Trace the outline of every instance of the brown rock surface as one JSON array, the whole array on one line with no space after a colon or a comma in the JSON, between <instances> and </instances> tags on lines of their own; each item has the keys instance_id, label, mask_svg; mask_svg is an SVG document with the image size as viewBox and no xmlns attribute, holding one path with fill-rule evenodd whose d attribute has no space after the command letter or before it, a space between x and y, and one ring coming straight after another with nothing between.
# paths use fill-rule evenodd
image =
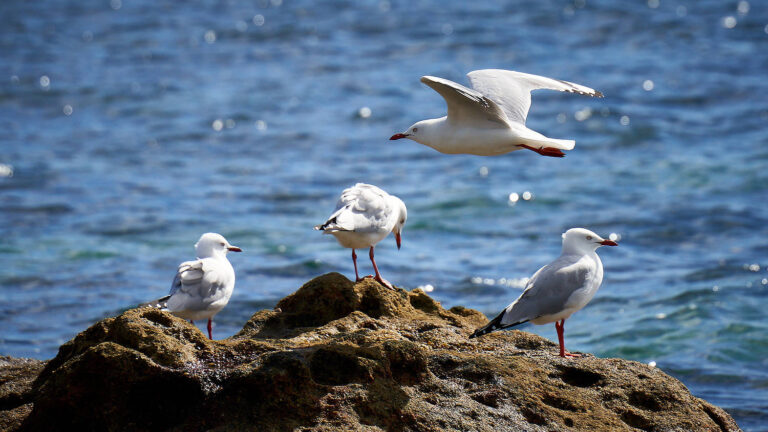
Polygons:
<instances>
[{"instance_id":1,"label":"brown rock surface","mask_svg":"<svg viewBox=\"0 0 768 432\"><path fill-rule=\"evenodd\" d=\"M487 319L479 312L458 306L447 311L422 291L388 290L370 279L354 284L340 274L331 273L309 281L298 291L282 300L274 311L256 312L239 334L222 341L210 341L194 326L165 312L149 309L134 309L94 325L60 348L59 354L42 368L42 362L2 358L8 365L0 369L0 427L10 430L237 430L280 431L284 430L435 431L557 431L576 430L733 431L739 428L725 411L691 395L683 384L659 370L640 363L616 359L601 359L590 355L577 359L561 359L554 344L535 335L517 331L497 332L470 341L467 336Z\"/></svg>"}]
</instances>

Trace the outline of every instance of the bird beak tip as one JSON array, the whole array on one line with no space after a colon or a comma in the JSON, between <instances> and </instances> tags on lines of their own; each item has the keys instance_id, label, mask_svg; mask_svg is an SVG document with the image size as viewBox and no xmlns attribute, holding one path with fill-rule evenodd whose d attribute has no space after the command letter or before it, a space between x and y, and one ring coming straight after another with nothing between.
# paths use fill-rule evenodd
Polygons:
<instances>
[{"instance_id":1,"label":"bird beak tip","mask_svg":"<svg viewBox=\"0 0 768 432\"><path fill-rule=\"evenodd\" d=\"M401 133L396 133L398 134L394 134L391 138L390 136L390 140L396 140L400 139L405 138L409 135Z\"/></svg>"},{"instance_id":2,"label":"bird beak tip","mask_svg":"<svg viewBox=\"0 0 768 432\"><path fill-rule=\"evenodd\" d=\"M608 240L604 240L599 244L606 246L618 246L618 243L614 242L616 241Z\"/></svg>"},{"instance_id":3,"label":"bird beak tip","mask_svg":"<svg viewBox=\"0 0 768 432\"><path fill-rule=\"evenodd\" d=\"M401 237L399 233L397 233L396 235L395 233L396 242L398 250L401 248Z\"/></svg>"},{"instance_id":4,"label":"bird beak tip","mask_svg":"<svg viewBox=\"0 0 768 432\"><path fill-rule=\"evenodd\" d=\"M242 252L242 249L238 247L234 246L231 246L227 247L228 251L235 252Z\"/></svg>"}]
</instances>

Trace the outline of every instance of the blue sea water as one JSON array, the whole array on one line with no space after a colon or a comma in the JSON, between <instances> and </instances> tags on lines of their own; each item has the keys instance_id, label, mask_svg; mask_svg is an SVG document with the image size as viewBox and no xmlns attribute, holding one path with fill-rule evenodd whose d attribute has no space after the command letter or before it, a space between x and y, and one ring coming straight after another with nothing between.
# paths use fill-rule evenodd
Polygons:
<instances>
[{"instance_id":1,"label":"blue sea water","mask_svg":"<svg viewBox=\"0 0 768 432\"><path fill-rule=\"evenodd\" d=\"M246 252L231 256L239 280L230 305L216 317L214 337L232 336L257 309L269 308L310 278L333 270L353 276L350 252L311 228L329 215L341 190L363 180L402 197L410 211L400 252L390 237L377 248L377 261L384 277L404 288L424 287L445 306L466 305L492 315L520 294L525 278L559 254L561 232L577 225L620 237L620 248L601 248L606 280L592 303L566 323L568 349L649 362L683 381L693 393L727 409L745 430L768 430L768 74L768 5L759 1L599 0L521 2L407 1L300 1L286 0L173 2L152 0L42 1L0 2L0 354L48 359L56 354L58 346L96 321L166 293L178 262L193 258L193 245L203 231L220 232ZM484 68L512 69L574 81L603 91L604 100L547 91L535 92L528 126L554 138L576 139L576 148L563 159L541 157L525 150L497 157L449 156L407 140L387 141L416 121L445 114L444 100L418 81L421 75L438 75L466 84L465 72ZM522 327L555 341L554 325ZM360 272L371 271L363 250Z\"/></svg>"}]
</instances>

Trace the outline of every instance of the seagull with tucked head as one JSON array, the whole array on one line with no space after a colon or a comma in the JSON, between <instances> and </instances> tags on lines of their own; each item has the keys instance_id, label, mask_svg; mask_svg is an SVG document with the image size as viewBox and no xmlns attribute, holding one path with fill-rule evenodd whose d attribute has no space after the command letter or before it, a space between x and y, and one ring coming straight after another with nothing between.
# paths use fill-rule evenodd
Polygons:
<instances>
[{"instance_id":1,"label":"seagull with tucked head","mask_svg":"<svg viewBox=\"0 0 768 432\"><path fill-rule=\"evenodd\" d=\"M343 191L331 216L322 224L315 226L314 229L322 231L326 234L332 234L343 247L352 249L352 258L355 271L356 281L360 281L357 266L355 249L364 248L369 248L369 257L373 265L375 273L374 279L389 288L394 288L391 284L382 278L379 271L374 258L374 246L391 232L394 234L398 250L401 246L401 233L407 219L407 209L402 200L373 185L361 183L357 184Z\"/></svg>"},{"instance_id":2,"label":"seagull with tucked head","mask_svg":"<svg viewBox=\"0 0 768 432\"><path fill-rule=\"evenodd\" d=\"M603 97L602 93L591 88L570 82L519 72L496 69L474 70L467 75L471 84L471 89L450 80L431 76L423 76L420 81L431 87L445 99L447 106L447 115L440 118L419 121L402 133L394 134L389 140L408 138L446 154L469 154L485 156L494 156L526 148L543 156L564 157L563 150L573 150L576 141L550 138L526 127L526 121L531 102L531 90L547 89L598 97Z\"/></svg>"}]
</instances>

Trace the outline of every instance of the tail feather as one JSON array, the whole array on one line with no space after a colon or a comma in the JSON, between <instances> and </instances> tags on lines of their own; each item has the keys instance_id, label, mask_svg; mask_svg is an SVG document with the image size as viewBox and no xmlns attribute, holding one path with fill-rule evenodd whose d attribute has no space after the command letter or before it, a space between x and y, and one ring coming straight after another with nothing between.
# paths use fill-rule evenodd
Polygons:
<instances>
[{"instance_id":1,"label":"tail feather","mask_svg":"<svg viewBox=\"0 0 768 432\"><path fill-rule=\"evenodd\" d=\"M168 295L166 296L150 302L140 304L138 307L149 307L159 309L163 309L167 308L167 303L168 299L172 296Z\"/></svg>"},{"instance_id":2,"label":"tail feather","mask_svg":"<svg viewBox=\"0 0 768 432\"><path fill-rule=\"evenodd\" d=\"M573 140L554 139L542 136L541 138L521 138L522 143L537 148L553 148L567 151L572 150L575 146L575 141Z\"/></svg>"},{"instance_id":3,"label":"tail feather","mask_svg":"<svg viewBox=\"0 0 768 432\"><path fill-rule=\"evenodd\" d=\"M502 325L502 319L506 311L502 311L500 314L484 326L476 330L473 334L469 336L470 339L475 338L494 331L503 329L518 325L523 323L527 321L515 322L517 323Z\"/></svg>"}]
</instances>

